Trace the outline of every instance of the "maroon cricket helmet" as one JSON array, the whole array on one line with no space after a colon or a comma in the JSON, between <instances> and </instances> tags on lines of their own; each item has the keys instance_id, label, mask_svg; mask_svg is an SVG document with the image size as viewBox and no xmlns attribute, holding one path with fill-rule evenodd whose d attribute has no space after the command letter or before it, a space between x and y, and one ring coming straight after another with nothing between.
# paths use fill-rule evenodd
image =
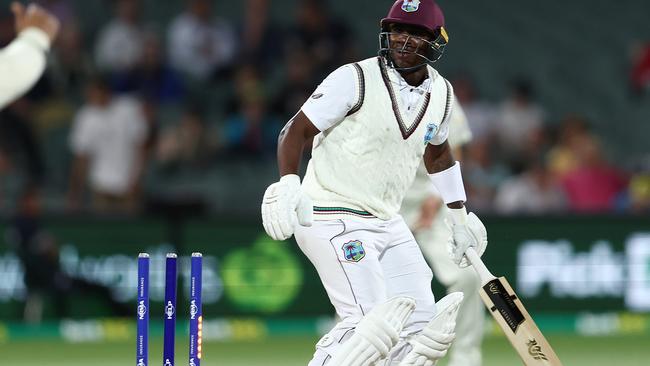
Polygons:
<instances>
[{"instance_id":1,"label":"maroon cricket helmet","mask_svg":"<svg viewBox=\"0 0 650 366\"><path fill-rule=\"evenodd\" d=\"M397 0L393 4L386 17L382 19L380 23L381 29L379 36L380 46L378 54L384 59L387 65L401 71L410 72L418 69L426 65L431 65L441 58L449 39L444 26L445 22L444 15L441 9L434 0ZM401 68L397 67L390 54L397 49L391 44L390 37L391 32L387 29L389 24L401 24L417 26L427 30L432 35L433 41L425 41L428 47L412 52L419 56L423 60L422 64L411 67ZM398 52L407 52L403 48Z\"/></svg>"},{"instance_id":2,"label":"maroon cricket helmet","mask_svg":"<svg viewBox=\"0 0 650 366\"><path fill-rule=\"evenodd\" d=\"M386 29L387 25L393 23L414 25L419 26L428 30L434 35L438 34L440 28L444 27L445 23L444 15L441 9L434 0L397 0L392 6L386 17L381 20L380 24L382 29Z\"/></svg>"}]
</instances>

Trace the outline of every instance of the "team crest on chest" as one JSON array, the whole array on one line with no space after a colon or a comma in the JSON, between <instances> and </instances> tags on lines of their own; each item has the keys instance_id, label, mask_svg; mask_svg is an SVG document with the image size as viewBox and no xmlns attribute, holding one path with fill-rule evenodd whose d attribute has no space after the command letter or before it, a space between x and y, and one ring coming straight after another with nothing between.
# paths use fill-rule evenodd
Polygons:
<instances>
[{"instance_id":1,"label":"team crest on chest","mask_svg":"<svg viewBox=\"0 0 650 366\"><path fill-rule=\"evenodd\" d=\"M425 145L431 141L435 135L436 132L438 127L437 125L433 123L429 123L427 126L426 135L425 133L424 139L424 143Z\"/></svg>"},{"instance_id":2,"label":"team crest on chest","mask_svg":"<svg viewBox=\"0 0 650 366\"><path fill-rule=\"evenodd\" d=\"M358 262L364 258L366 254L361 241L357 240L353 240L355 241L350 241L344 244L342 248L344 254L344 258L348 261L354 262Z\"/></svg>"},{"instance_id":3,"label":"team crest on chest","mask_svg":"<svg viewBox=\"0 0 650 366\"><path fill-rule=\"evenodd\" d=\"M420 4L420 0L404 0L401 9L406 12L414 12L418 10Z\"/></svg>"}]
</instances>

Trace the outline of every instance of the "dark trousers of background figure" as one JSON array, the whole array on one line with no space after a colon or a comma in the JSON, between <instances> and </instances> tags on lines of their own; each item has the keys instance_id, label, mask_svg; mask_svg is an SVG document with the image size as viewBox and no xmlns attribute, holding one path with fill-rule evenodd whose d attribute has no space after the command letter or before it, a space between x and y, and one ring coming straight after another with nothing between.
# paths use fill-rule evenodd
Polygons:
<instances>
[{"instance_id":1,"label":"dark trousers of background figure","mask_svg":"<svg viewBox=\"0 0 650 366\"><path fill-rule=\"evenodd\" d=\"M27 292L23 316L27 322L36 323L42 321L46 299L52 303L55 317L59 319L75 316L70 311L70 301L73 296L91 296L108 304L111 316L130 316L132 307L116 301L113 297L108 287L69 275L63 271L60 265L59 252L55 237L43 228L37 214L22 213L16 216L6 234L9 245L14 247L24 269L24 281Z\"/></svg>"}]
</instances>

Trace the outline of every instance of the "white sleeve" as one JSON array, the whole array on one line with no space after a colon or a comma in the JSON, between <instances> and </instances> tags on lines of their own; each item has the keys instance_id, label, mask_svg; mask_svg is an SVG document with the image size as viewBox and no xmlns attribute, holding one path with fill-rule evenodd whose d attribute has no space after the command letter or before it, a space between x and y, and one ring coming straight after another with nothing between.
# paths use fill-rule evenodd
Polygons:
<instances>
[{"instance_id":1,"label":"white sleeve","mask_svg":"<svg viewBox=\"0 0 650 366\"><path fill-rule=\"evenodd\" d=\"M10 103L31 88L41 75L45 68L46 62L45 52L50 48L50 42L49 38L45 32L37 28L29 28L22 31L15 40L6 47L0 51L0 109Z\"/></svg>"},{"instance_id":2,"label":"white sleeve","mask_svg":"<svg viewBox=\"0 0 650 366\"><path fill-rule=\"evenodd\" d=\"M99 36L96 41L95 54L95 61L98 67L102 70L110 70L112 66L116 64L119 57L119 52L114 51L119 47L112 24L110 24L101 30Z\"/></svg>"},{"instance_id":3,"label":"white sleeve","mask_svg":"<svg viewBox=\"0 0 650 366\"><path fill-rule=\"evenodd\" d=\"M445 80L448 90L447 89L446 113L442 122L440 125L436 134L429 142L434 145L441 145L448 139L449 135L449 126L452 114L454 113L454 99L453 88L449 82Z\"/></svg>"},{"instance_id":4,"label":"white sleeve","mask_svg":"<svg viewBox=\"0 0 650 366\"><path fill-rule=\"evenodd\" d=\"M91 122L88 118L88 112L83 109L75 116L69 140L71 151L76 155L85 155L90 153L95 143L94 136L95 134L91 126Z\"/></svg>"},{"instance_id":5,"label":"white sleeve","mask_svg":"<svg viewBox=\"0 0 650 366\"><path fill-rule=\"evenodd\" d=\"M191 27L187 25L185 18L182 14L175 19L168 28L168 51L170 63L179 70L186 72L196 70L203 72L208 68L207 64L209 60L205 57L196 57L197 54L196 49L199 42L195 41L197 37L203 37L203 34L193 34Z\"/></svg>"},{"instance_id":6,"label":"white sleeve","mask_svg":"<svg viewBox=\"0 0 650 366\"><path fill-rule=\"evenodd\" d=\"M357 101L357 74L352 65L344 65L328 75L304 104L301 109L307 117L320 131L324 131L334 126L344 119L349 111L353 108Z\"/></svg>"},{"instance_id":7,"label":"white sleeve","mask_svg":"<svg viewBox=\"0 0 650 366\"><path fill-rule=\"evenodd\" d=\"M465 113L456 98L453 99L453 110L450 115L449 126L449 134L448 139L450 146L452 149L466 144L472 140L472 133L469 127Z\"/></svg>"},{"instance_id":8,"label":"white sleeve","mask_svg":"<svg viewBox=\"0 0 650 366\"><path fill-rule=\"evenodd\" d=\"M148 126L146 118L143 111L143 106L136 100L134 100L131 111L133 123L130 124L132 131L134 139L138 144L142 144L146 140L148 132Z\"/></svg>"}]
</instances>

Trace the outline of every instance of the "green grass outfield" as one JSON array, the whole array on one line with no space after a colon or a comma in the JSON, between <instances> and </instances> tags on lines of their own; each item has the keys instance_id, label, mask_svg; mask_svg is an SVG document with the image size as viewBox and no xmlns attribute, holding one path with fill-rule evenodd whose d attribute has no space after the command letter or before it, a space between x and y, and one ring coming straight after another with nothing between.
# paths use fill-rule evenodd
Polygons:
<instances>
[{"instance_id":1,"label":"green grass outfield","mask_svg":"<svg viewBox=\"0 0 650 366\"><path fill-rule=\"evenodd\" d=\"M73 344L54 341L36 341L22 340L0 344L0 365L41 366L113 366L134 365L135 341L131 343L110 342L106 343L85 343ZM650 334L610 337L583 337L559 335L552 335L548 338L565 366L639 366L650 365ZM310 337L275 337L263 341L237 342L210 342L205 344L203 366L305 366L311 355L316 338ZM484 343L484 366L522 366L521 362L505 338L497 337L488 337ZM187 340L181 337L177 345L176 361L177 365L187 365ZM150 351L150 365L161 365L161 348L159 340L154 339Z\"/></svg>"}]
</instances>

